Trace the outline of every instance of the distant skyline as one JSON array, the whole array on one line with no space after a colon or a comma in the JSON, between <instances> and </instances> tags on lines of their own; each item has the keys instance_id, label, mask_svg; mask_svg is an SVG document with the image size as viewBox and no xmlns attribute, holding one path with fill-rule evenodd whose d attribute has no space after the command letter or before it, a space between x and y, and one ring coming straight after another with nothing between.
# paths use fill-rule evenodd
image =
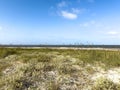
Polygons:
<instances>
[{"instance_id":1,"label":"distant skyline","mask_svg":"<svg viewBox=\"0 0 120 90\"><path fill-rule=\"evenodd\" d=\"M120 0L0 0L0 44L73 44L77 43L82 44L103 44L120 45Z\"/></svg>"}]
</instances>

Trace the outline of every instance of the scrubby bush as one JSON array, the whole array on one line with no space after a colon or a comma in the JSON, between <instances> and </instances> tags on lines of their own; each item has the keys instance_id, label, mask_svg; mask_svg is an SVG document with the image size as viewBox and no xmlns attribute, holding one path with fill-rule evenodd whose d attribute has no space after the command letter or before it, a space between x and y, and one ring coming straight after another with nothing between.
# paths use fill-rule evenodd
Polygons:
<instances>
[{"instance_id":1,"label":"scrubby bush","mask_svg":"<svg viewBox=\"0 0 120 90\"><path fill-rule=\"evenodd\" d=\"M0 48L0 58L3 58L8 56L9 55L17 54L17 51L13 49L2 48L1 50Z\"/></svg>"}]
</instances>

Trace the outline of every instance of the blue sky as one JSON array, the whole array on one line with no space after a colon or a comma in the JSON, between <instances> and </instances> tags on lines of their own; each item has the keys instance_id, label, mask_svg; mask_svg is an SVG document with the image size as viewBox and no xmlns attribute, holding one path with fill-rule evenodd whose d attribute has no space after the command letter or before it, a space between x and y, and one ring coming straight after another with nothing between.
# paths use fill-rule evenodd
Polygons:
<instances>
[{"instance_id":1,"label":"blue sky","mask_svg":"<svg viewBox=\"0 0 120 90\"><path fill-rule=\"evenodd\" d=\"M120 44L120 0L0 0L0 44L76 44L106 44Z\"/></svg>"}]
</instances>

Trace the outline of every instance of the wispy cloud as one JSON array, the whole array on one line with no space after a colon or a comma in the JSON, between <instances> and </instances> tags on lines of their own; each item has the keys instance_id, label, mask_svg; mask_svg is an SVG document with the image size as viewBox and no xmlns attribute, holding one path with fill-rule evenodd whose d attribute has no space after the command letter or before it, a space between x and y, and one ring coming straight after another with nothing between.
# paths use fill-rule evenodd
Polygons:
<instances>
[{"instance_id":1,"label":"wispy cloud","mask_svg":"<svg viewBox=\"0 0 120 90\"><path fill-rule=\"evenodd\" d=\"M61 16L67 19L73 19L71 20L76 19L79 17L77 16L81 14L86 10L84 9L72 8L68 9L70 10L64 11L66 10L61 10L59 11L60 13L59 12L60 16Z\"/></svg>"},{"instance_id":2,"label":"wispy cloud","mask_svg":"<svg viewBox=\"0 0 120 90\"><path fill-rule=\"evenodd\" d=\"M87 27L94 26L98 26L97 22L93 20L86 22L80 24L81 27Z\"/></svg>"},{"instance_id":3,"label":"wispy cloud","mask_svg":"<svg viewBox=\"0 0 120 90\"><path fill-rule=\"evenodd\" d=\"M79 27L86 28L92 28L90 27L96 28L100 28L98 29L103 28L105 28L104 24L101 22L95 20L91 20L91 21L84 22L79 24L81 26Z\"/></svg>"},{"instance_id":4,"label":"wispy cloud","mask_svg":"<svg viewBox=\"0 0 120 90\"><path fill-rule=\"evenodd\" d=\"M62 7L68 6L66 5L68 4L64 1L61 2L56 5L61 8Z\"/></svg>"},{"instance_id":5,"label":"wispy cloud","mask_svg":"<svg viewBox=\"0 0 120 90\"><path fill-rule=\"evenodd\" d=\"M72 8L72 10L71 8L72 12L77 14L81 14L87 9L84 9Z\"/></svg>"},{"instance_id":6,"label":"wispy cloud","mask_svg":"<svg viewBox=\"0 0 120 90\"><path fill-rule=\"evenodd\" d=\"M107 31L106 33L106 36L110 39L120 39L120 32L118 31L113 31L115 30L111 31Z\"/></svg>"},{"instance_id":7,"label":"wispy cloud","mask_svg":"<svg viewBox=\"0 0 120 90\"><path fill-rule=\"evenodd\" d=\"M61 11L61 16L67 19L71 19L72 20L77 19L78 15L77 17L77 14L65 11Z\"/></svg>"},{"instance_id":8,"label":"wispy cloud","mask_svg":"<svg viewBox=\"0 0 120 90\"><path fill-rule=\"evenodd\" d=\"M107 34L112 35L116 35L120 33L116 31L115 31L108 31Z\"/></svg>"},{"instance_id":9,"label":"wispy cloud","mask_svg":"<svg viewBox=\"0 0 120 90\"><path fill-rule=\"evenodd\" d=\"M70 1L72 0L62 0L58 3L56 3L56 5L54 9L55 12L56 10L55 14L59 16L63 17L67 19L73 20L78 18L78 16L82 14L88 10L84 8L82 8L78 6L77 7L73 5L74 4ZM75 1L74 1L76 5L79 5L79 2L81 2L81 0L77 0ZM53 8L52 9L53 11Z\"/></svg>"}]
</instances>

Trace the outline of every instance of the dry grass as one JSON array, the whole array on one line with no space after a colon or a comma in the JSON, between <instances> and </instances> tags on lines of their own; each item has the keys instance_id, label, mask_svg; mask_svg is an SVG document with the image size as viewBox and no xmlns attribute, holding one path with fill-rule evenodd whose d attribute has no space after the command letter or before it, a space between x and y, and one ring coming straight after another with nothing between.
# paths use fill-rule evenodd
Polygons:
<instances>
[{"instance_id":1,"label":"dry grass","mask_svg":"<svg viewBox=\"0 0 120 90\"><path fill-rule=\"evenodd\" d=\"M108 70L112 68L118 68L120 65L120 51L100 50L84 50L64 49L30 49L10 48L0 48L0 90L119 90L119 84L115 84L111 81L106 81L106 82L102 81L102 82L97 81L98 83L94 85L92 84L97 82L92 80L91 81L91 77L97 72L102 69L104 70ZM112 85L113 87L110 86ZM107 86L106 85L107 82Z\"/></svg>"}]
</instances>

